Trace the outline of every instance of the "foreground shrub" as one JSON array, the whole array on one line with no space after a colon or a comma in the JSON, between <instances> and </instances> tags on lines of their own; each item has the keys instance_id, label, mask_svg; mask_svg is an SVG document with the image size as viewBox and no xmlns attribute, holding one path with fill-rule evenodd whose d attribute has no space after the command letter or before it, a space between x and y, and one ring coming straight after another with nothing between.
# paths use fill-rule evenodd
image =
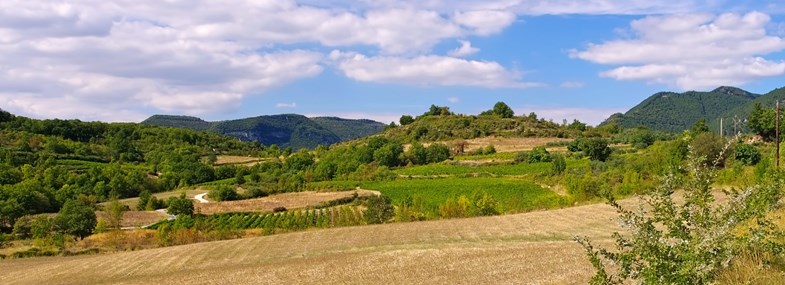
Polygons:
<instances>
[{"instance_id":1,"label":"foreground shrub","mask_svg":"<svg viewBox=\"0 0 785 285\"><path fill-rule=\"evenodd\" d=\"M688 176L682 183L672 175L664 177L660 187L642 197L644 203L639 210L628 210L620 205L609 195L609 204L617 209L623 226L629 230L628 234L615 233L617 250L613 251L596 246L586 238L576 237L577 241L585 248L597 274L591 279L590 284L627 284L633 281L645 284L708 284L716 281L721 272L746 252L766 252L774 255L783 254L783 232L771 222L769 213L782 208L782 178L780 174L774 175L761 184L741 191L725 191L729 198L727 203L717 203L714 193L710 187L715 176L714 166L707 167L702 159L689 158ZM675 202L675 196L683 196L685 202ZM676 189L683 189L683 193L674 193Z\"/></svg>"},{"instance_id":2,"label":"foreground shrub","mask_svg":"<svg viewBox=\"0 0 785 285\"><path fill-rule=\"evenodd\" d=\"M747 165L756 165L761 160L761 156L759 151L755 147L751 145L742 143L737 145L735 152L735 159Z\"/></svg>"}]
</instances>

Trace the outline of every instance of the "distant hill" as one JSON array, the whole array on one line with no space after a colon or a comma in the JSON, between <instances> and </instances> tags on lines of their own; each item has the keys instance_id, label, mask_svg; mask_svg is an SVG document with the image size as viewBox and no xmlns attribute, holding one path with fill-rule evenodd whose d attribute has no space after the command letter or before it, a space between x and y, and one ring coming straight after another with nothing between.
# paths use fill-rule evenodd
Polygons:
<instances>
[{"instance_id":1,"label":"distant hill","mask_svg":"<svg viewBox=\"0 0 785 285\"><path fill-rule=\"evenodd\" d=\"M600 125L615 123L623 127L629 127L643 126L656 130L676 132L688 129L701 119L705 119L709 122L718 122L720 117L732 118L734 114L752 107L751 102L757 101L763 97L738 88L723 86L708 92L689 91L684 93L660 92L653 95L623 114L619 113L614 114ZM717 128L714 124L710 124L713 128Z\"/></svg>"},{"instance_id":2,"label":"distant hill","mask_svg":"<svg viewBox=\"0 0 785 285\"><path fill-rule=\"evenodd\" d=\"M235 137L243 141L257 141L265 145L275 144L281 147L291 147L295 149L304 148L313 148L319 145L329 145L343 141L371 135L381 132L384 128L385 124L369 120L356 120L327 117L308 118L304 116L295 114L283 114L281 115L272 115L233 120L210 122L194 117L185 116L155 115L143 121L142 124L183 128L204 131L211 131Z\"/></svg>"}]
</instances>

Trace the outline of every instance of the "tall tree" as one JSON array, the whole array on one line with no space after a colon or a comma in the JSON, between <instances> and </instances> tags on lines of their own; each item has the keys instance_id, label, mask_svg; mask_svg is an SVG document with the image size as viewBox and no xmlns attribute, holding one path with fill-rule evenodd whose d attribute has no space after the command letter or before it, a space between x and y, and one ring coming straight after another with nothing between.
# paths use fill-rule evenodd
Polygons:
<instances>
[{"instance_id":1,"label":"tall tree","mask_svg":"<svg viewBox=\"0 0 785 285\"><path fill-rule=\"evenodd\" d=\"M59 212L55 219L55 223L62 233L69 234L79 237L81 239L92 233L96 226L97 220L95 213L92 207L81 201L77 200L67 200Z\"/></svg>"}]
</instances>

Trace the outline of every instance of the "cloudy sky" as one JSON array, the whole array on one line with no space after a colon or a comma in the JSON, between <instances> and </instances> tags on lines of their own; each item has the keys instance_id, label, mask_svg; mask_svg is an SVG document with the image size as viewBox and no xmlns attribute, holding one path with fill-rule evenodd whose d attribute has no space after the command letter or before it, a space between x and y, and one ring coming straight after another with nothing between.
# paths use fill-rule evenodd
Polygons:
<instances>
[{"instance_id":1,"label":"cloudy sky","mask_svg":"<svg viewBox=\"0 0 785 285\"><path fill-rule=\"evenodd\" d=\"M781 1L679 0L300 0L69 0L4 0L0 2L0 108L28 117L138 122L153 114L179 114L219 120L270 114L292 113L374 119L388 123L405 114L421 114L432 104L448 106L458 113L475 114L490 108L497 101L507 102L518 114L532 112L557 121L576 118L595 125L614 112L625 111L657 91L711 90L721 85L738 86L755 93L765 93L785 84L785 6Z\"/></svg>"}]
</instances>

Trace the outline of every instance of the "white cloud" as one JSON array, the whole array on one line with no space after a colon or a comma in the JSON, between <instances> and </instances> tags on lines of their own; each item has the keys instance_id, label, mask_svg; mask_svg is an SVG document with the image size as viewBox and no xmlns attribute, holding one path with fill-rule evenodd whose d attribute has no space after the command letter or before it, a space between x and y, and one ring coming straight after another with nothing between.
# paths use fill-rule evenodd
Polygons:
<instances>
[{"instance_id":1,"label":"white cloud","mask_svg":"<svg viewBox=\"0 0 785 285\"><path fill-rule=\"evenodd\" d=\"M536 113L538 117L551 120L557 123L562 123L564 119L571 123L573 119L576 119L587 124L596 126L613 114L620 112L625 112L626 110L614 108L576 108L564 107L542 106L528 106L524 107L514 108L515 114L522 115L526 115L532 112Z\"/></svg>"},{"instance_id":2,"label":"white cloud","mask_svg":"<svg viewBox=\"0 0 785 285\"><path fill-rule=\"evenodd\" d=\"M559 85L563 88L570 89L575 89L582 88L585 86L585 82L579 81L566 81L564 82L563 82Z\"/></svg>"},{"instance_id":3,"label":"white cloud","mask_svg":"<svg viewBox=\"0 0 785 285\"><path fill-rule=\"evenodd\" d=\"M461 101L460 98L456 97L450 97L446 99L448 100L447 101L454 104L457 103L459 103Z\"/></svg>"},{"instance_id":4,"label":"white cloud","mask_svg":"<svg viewBox=\"0 0 785 285\"><path fill-rule=\"evenodd\" d=\"M514 22L517 16L513 13L508 11L502 11L485 10L481 11L456 12L453 17L453 21L465 27L468 27L474 34L481 35L487 35L499 33L505 28Z\"/></svg>"},{"instance_id":5,"label":"white cloud","mask_svg":"<svg viewBox=\"0 0 785 285\"><path fill-rule=\"evenodd\" d=\"M480 49L472 46L470 41L462 40L458 40L461 45L461 46L455 49L448 52L449 55L455 57L461 57L471 55L477 53Z\"/></svg>"},{"instance_id":6,"label":"white cloud","mask_svg":"<svg viewBox=\"0 0 785 285\"><path fill-rule=\"evenodd\" d=\"M296 108L297 106L296 102L291 102L293 103L278 103L274 106L277 108Z\"/></svg>"},{"instance_id":7,"label":"white cloud","mask_svg":"<svg viewBox=\"0 0 785 285\"><path fill-rule=\"evenodd\" d=\"M637 80L674 85L684 89L701 88L711 88L720 85L729 85L742 84L761 78L785 74L785 62L771 61L762 57L768 54L785 50L785 38L767 34L766 27L770 20L768 15L756 12L741 15L730 13L715 16L701 14L646 17L632 22L630 26L638 38L611 41L600 44L591 44L584 51L572 51L570 56L601 64L620 65L601 74L604 76L620 80Z\"/></svg>"},{"instance_id":8,"label":"white cloud","mask_svg":"<svg viewBox=\"0 0 785 285\"><path fill-rule=\"evenodd\" d=\"M509 70L495 62L467 60L459 58L440 56L418 56L410 58L381 56L371 57L355 53L342 53L334 50L330 56L337 62L337 66L347 77L360 81L403 84L427 86L431 85L442 86L471 86L491 88L521 88L541 86L537 83L520 81L522 76L519 72Z\"/></svg>"}]
</instances>

